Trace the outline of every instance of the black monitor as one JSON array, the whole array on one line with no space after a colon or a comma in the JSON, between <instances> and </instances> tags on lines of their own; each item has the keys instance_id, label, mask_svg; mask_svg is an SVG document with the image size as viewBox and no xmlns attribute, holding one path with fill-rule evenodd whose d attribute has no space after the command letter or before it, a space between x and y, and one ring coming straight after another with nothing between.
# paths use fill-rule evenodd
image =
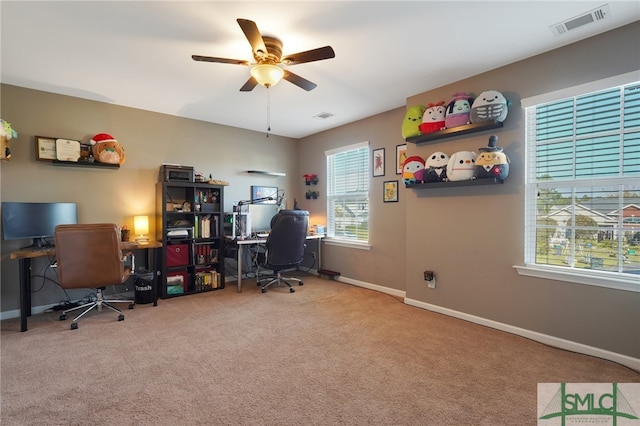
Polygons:
<instances>
[{"instance_id":1,"label":"black monitor","mask_svg":"<svg viewBox=\"0 0 640 426\"><path fill-rule=\"evenodd\" d=\"M52 245L45 239L54 237L54 231L56 226L62 224L73 224L77 223L77 203L42 203L20 202L2 202L2 218L3 240L15 240L32 239L32 248L41 247Z\"/></svg>"}]
</instances>

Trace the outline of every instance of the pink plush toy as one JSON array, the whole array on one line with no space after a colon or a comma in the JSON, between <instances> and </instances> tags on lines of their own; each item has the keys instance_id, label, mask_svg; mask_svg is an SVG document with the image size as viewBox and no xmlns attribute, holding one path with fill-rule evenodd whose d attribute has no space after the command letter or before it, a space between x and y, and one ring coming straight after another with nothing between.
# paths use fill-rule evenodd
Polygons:
<instances>
[{"instance_id":1,"label":"pink plush toy","mask_svg":"<svg viewBox=\"0 0 640 426\"><path fill-rule=\"evenodd\" d=\"M437 103L432 103L428 104L422 118L422 122L419 126L420 133L428 133L437 131L445 128L445 117L446 109L444 105L444 101L441 101Z\"/></svg>"},{"instance_id":2,"label":"pink plush toy","mask_svg":"<svg viewBox=\"0 0 640 426\"><path fill-rule=\"evenodd\" d=\"M445 124L446 129L464 125L471 123L470 114L473 101L473 95L463 92L458 92L453 94L452 98L447 105L446 111Z\"/></svg>"}]
</instances>

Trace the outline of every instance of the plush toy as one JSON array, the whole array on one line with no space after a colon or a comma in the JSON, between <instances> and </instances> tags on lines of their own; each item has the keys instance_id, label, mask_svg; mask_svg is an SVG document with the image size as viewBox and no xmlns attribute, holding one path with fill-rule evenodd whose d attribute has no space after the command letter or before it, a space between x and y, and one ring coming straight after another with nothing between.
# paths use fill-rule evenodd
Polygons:
<instances>
[{"instance_id":1,"label":"plush toy","mask_svg":"<svg viewBox=\"0 0 640 426\"><path fill-rule=\"evenodd\" d=\"M479 149L480 153L476 159L475 177L479 179L486 178L497 178L503 181L508 176L510 159L504 154L503 149L497 146L498 137L495 135L490 135L488 146Z\"/></svg>"},{"instance_id":2,"label":"plush toy","mask_svg":"<svg viewBox=\"0 0 640 426\"><path fill-rule=\"evenodd\" d=\"M113 136L105 133L101 133L96 135L90 140L90 144L93 146L92 150L95 161L110 164L124 164L125 160L125 154L124 149Z\"/></svg>"},{"instance_id":3,"label":"plush toy","mask_svg":"<svg viewBox=\"0 0 640 426\"><path fill-rule=\"evenodd\" d=\"M425 168L424 179L425 183L434 182L446 181L446 174L447 164L449 159L448 155L442 152L433 152L425 161Z\"/></svg>"},{"instance_id":4,"label":"plush toy","mask_svg":"<svg viewBox=\"0 0 640 426\"><path fill-rule=\"evenodd\" d=\"M501 93L495 90L489 90L481 93L473 102L471 108L471 122L476 123L491 120L495 120L501 122L505 120L507 116L509 103Z\"/></svg>"},{"instance_id":5,"label":"plush toy","mask_svg":"<svg viewBox=\"0 0 640 426\"><path fill-rule=\"evenodd\" d=\"M424 178L425 160L418 156L409 156L405 161L403 165L402 172L402 177L405 184L422 183Z\"/></svg>"},{"instance_id":6,"label":"plush toy","mask_svg":"<svg viewBox=\"0 0 640 426\"><path fill-rule=\"evenodd\" d=\"M473 97L472 95L464 92L458 92L453 94L452 98L447 105L445 120L445 128L451 128L464 125L471 123L470 114Z\"/></svg>"},{"instance_id":7,"label":"plush toy","mask_svg":"<svg viewBox=\"0 0 640 426\"><path fill-rule=\"evenodd\" d=\"M420 135L419 125L421 124L423 115L425 110L425 107L421 105L417 105L408 108L403 121L402 126L402 137L406 139L406 138Z\"/></svg>"},{"instance_id":8,"label":"plush toy","mask_svg":"<svg viewBox=\"0 0 640 426\"><path fill-rule=\"evenodd\" d=\"M475 162L477 155L474 151L458 151L450 156L447 166L447 181L456 181L471 180L475 178Z\"/></svg>"},{"instance_id":9,"label":"plush toy","mask_svg":"<svg viewBox=\"0 0 640 426\"><path fill-rule=\"evenodd\" d=\"M432 103L428 104L423 114L422 122L419 126L419 131L424 134L434 132L445 128L445 117L446 109L444 105L444 101L441 101L437 103Z\"/></svg>"}]
</instances>

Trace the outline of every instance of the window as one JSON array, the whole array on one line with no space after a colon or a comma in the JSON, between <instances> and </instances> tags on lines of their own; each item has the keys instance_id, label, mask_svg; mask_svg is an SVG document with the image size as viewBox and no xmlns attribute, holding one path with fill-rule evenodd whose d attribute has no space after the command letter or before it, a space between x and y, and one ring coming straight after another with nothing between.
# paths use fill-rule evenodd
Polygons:
<instances>
[{"instance_id":1,"label":"window","mask_svg":"<svg viewBox=\"0 0 640 426\"><path fill-rule=\"evenodd\" d=\"M327 238L358 244L368 244L369 236L369 152L368 141L325 152L327 168Z\"/></svg>"},{"instance_id":2,"label":"window","mask_svg":"<svg viewBox=\"0 0 640 426\"><path fill-rule=\"evenodd\" d=\"M568 280L640 291L640 192L640 82L628 84L531 105L526 108L527 149L526 153L525 226L525 267L541 268L562 273L565 279L570 275L581 278Z\"/></svg>"}]
</instances>

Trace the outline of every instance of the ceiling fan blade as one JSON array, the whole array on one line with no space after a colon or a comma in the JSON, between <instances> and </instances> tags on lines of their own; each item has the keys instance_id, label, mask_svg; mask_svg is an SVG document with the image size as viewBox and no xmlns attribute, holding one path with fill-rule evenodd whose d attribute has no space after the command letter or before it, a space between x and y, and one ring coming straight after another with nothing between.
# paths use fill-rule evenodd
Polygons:
<instances>
[{"instance_id":1,"label":"ceiling fan blade","mask_svg":"<svg viewBox=\"0 0 640 426\"><path fill-rule=\"evenodd\" d=\"M309 62L333 58L335 57L335 53L331 46L325 46L323 47L293 54L285 56L281 62L287 65L292 65Z\"/></svg>"},{"instance_id":2,"label":"ceiling fan blade","mask_svg":"<svg viewBox=\"0 0 640 426\"><path fill-rule=\"evenodd\" d=\"M226 58L210 57L208 56L192 55L192 59L195 61L208 62L219 63L234 64L248 66L250 62L243 60L232 59Z\"/></svg>"},{"instance_id":3,"label":"ceiling fan blade","mask_svg":"<svg viewBox=\"0 0 640 426\"><path fill-rule=\"evenodd\" d=\"M307 91L310 91L317 87L317 84L314 83L286 70L285 70L283 78L293 84L298 86Z\"/></svg>"},{"instance_id":4,"label":"ceiling fan blade","mask_svg":"<svg viewBox=\"0 0 640 426\"><path fill-rule=\"evenodd\" d=\"M238 18L237 21L245 35L250 44L255 55L262 57L267 55L268 51L265 44L263 39L257 26L253 21L245 19Z\"/></svg>"},{"instance_id":5,"label":"ceiling fan blade","mask_svg":"<svg viewBox=\"0 0 640 426\"><path fill-rule=\"evenodd\" d=\"M251 76L247 81L240 89L240 91L245 92L252 91L258 84L257 80L253 77Z\"/></svg>"}]
</instances>

